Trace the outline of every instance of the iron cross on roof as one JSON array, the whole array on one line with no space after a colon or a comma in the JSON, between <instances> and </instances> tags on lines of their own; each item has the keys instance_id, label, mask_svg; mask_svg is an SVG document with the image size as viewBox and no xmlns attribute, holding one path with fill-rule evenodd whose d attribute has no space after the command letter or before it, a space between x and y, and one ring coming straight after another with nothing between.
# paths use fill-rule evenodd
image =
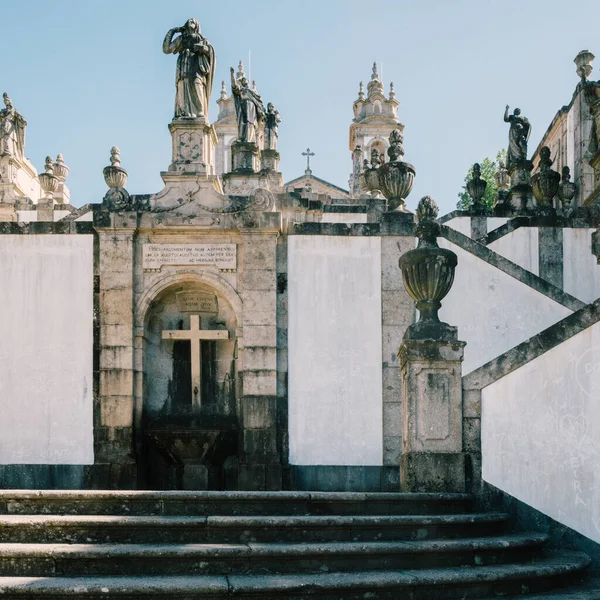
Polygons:
<instances>
[{"instance_id":1,"label":"iron cross on roof","mask_svg":"<svg viewBox=\"0 0 600 600\"><path fill-rule=\"evenodd\" d=\"M302 153L302 155L307 157L307 171L310 171L310 157L315 155L315 153L311 151L308 147L306 151Z\"/></svg>"}]
</instances>

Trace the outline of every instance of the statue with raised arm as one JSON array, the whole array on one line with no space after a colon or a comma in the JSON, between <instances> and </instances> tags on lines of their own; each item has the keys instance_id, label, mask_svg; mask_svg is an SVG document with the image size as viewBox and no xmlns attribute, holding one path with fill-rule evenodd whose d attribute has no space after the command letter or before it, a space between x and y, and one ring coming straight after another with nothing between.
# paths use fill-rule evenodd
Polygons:
<instances>
[{"instance_id":1,"label":"statue with raised arm","mask_svg":"<svg viewBox=\"0 0 600 600\"><path fill-rule=\"evenodd\" d=\"M527 118L523 117L519 108L515 108L513 114L509 116L509 107L507 104L504 115L504 121L510 124L508 149L507 150L507 168L516 163L527 159L527 144L531 131L531 126Z\"/></svg>"},{"instance_id":2,"label":"statue with raised arm","mask_svg":"<svg viewBox=\"0 0 600 600\"><path fill-rule=\"evenodd\" d=\"M3 95L3 100L5 107L0 112L0 156L5 155L20 157L24 157L25 128L27 123L23 117L14 107L10 98L6 92Z\"/></svg>"},{"instance_id":3,"label":"statue with raised arm","mask_svg":"<svg viewBox=\"0 0 600 600\"><path fill-rule=\"evenodd\" d=\"M278 134L278 126L281 121L279 111L275 109L275 108L272 102L268 103L265 121L265 149L272 150L277 150Z\"/></svg>"},{"instance_id":4,"label":"statue with raised arm","mask_svg":"<svg viewBox=\"0 0 600 600\"><path fill-rule=\"evenodd\" d=\"M240 62L239 73L237 79L233 68L230 69L231 75L231 84L235 107L238 126L238 141L246 143L256 143L258 129L259 125L265 119L265 109L260 95L248 86L248 80L245 75L243 70L243 66Z\"/></svg>"},{"instance_id":5,"label":"statue with raised arm","mask_svg":"<svg viewBox=\"0 0 600 600\"><path fill-rule=\"evenodd\" d=\"M171 29L166 35L163 44L163 52L167 54L178 54L176 73L176 92L174 118L187 118L208 117L208 109L212 89L215 67L215 54L213 48L206 38L201 35L199 22L192 18L187 20L184 26Z\"/></svg>"}]
</instances>

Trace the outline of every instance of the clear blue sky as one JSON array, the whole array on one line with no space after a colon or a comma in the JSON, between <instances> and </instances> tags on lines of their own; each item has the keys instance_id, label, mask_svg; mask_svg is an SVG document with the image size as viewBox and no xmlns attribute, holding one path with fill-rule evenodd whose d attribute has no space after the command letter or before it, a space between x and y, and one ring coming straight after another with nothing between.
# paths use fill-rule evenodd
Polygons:
<instances>
[{"instance_id":1,"label":"clear blue sky","mask_svg":"<svg viewBox=\"0 0 600 600\"><path fill-rule=\"evenodd\" d=\"M0 56L0 92L7 91L28 122L26 153L40 171L46 155L62 152L71 171L68 181L75 206L101 201L106 189L102 175L112 145L120 146L123 165L129 172L129 193L151 193L161 190L160 172L170 163L170 139L167 128L173 109L175 57L162 54L161 43L167 30L194 16L216 51L217 69L210 118L215 120L220 80L228 78L228 69L252 52L252 74L265 101L273 101L281 113L280 137L281 167L286 181L302 174L306 163L301 153L309 145L316 154L312 161L314 174L346 188L351 166L348 132L360 80L368 81L373 60L383 63L385 85L394 80L401 120L405 125L405 159L415 165L418 174L408 204L412 210L422 195L433 195L444 213L454 208L468 166L505 146L509 127L501 121L505 105L519 106L532 123L531 152L559 108L569 102L577 81L573 59L580 49L589 49L599 56L592 78L600 79L599 0L498 2L494 0L389 0L217 1L99 0L13 1L2 10L3 51Z\"/></svg>"}]
</instances>

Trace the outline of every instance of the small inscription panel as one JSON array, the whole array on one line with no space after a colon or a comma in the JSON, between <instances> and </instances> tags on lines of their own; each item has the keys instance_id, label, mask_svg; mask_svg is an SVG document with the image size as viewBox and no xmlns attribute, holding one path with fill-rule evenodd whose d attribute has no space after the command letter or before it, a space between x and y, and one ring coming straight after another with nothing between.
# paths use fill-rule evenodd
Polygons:
<instances>
[{"instance_id":1,"label":"small inscription panel","mask_svg":"<svg viewBox=\"0 0 600 600\"><path fill-rule=\"evenodd\" d=\"M178 307L181 312L204 313L218 314L218 304L216 295L208 293L191 291L192 292L180 292L176 294L176 296Z\"/></svg>"},{"instance_id":2,"label":"small inscription panel","mask_svg":"<svg viewBox=\"0 0 600 600\"><path fill-rule=\"evenodd\" d=\"M164 265L214 265L221 269L236 269L237 249L236 244L143 244L143 269L159 269Z\"/></svg>"}]
</instances>

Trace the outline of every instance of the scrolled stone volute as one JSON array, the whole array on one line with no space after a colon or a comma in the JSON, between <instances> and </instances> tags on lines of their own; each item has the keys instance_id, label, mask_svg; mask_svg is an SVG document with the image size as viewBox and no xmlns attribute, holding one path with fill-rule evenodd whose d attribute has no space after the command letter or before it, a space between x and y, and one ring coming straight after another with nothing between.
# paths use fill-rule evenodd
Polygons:
<instances>
[{"instance_id":1,"label":"scrolled stone volute","mask_svg":"<svg viewBox=\"0 0 600 600\"><path fill-rule=\"evenodd\" d=\"M545 146L540 149L540 169L531 179L534 196L541 212L548 212L553 209L552 202L558 192L560 180L560 174L551 169L552 161L550 157L550 151L549 147Z\"/></svg>"},{"instance_id":2,"label":"scrolled stone volute","mask_svg":"<svg viewBox=\"0 0 600 600\"><path fill-rule=\"evenodd\" d=\"M477 212L483 212L486 208L482 201L487 186L487 182L481 178L481 168L479 164L475 163L472 169L472 177L466 184L467 191L473 201L472 211Z\"/></svg>"},{"instance_id":3,"label":"scrolled stone volute","mask_svg":"<svg viewBox=\"0 0 600 600\"><path fill-rule=\"evenodd\" d=\"M560 198L563 209L569 209L572 201L577 191L577 185L573 182L570 181L570 169L567 165L562 168L562 179L558 188L558 197Z\"/></svg>"},{"instance_id":4,"label":"scrolled stone volute","mask_svg":"<svg viewBox=\"0 0 600 600\"><path fill-rule=\"evenodd\" d=\"M392 211L406 211L405 201L412 189L416 172L414 166L401 160L405 151L402 146L403 138L399 128L392 131L389 137L390 146L388 150L388 154L390 161L381 165L378 169L379 183L379 188L388 201L388 208Z\"/></svg>"},{"instance_id":5,"label":"scrolled stone volute","mask_svg":"<svg viewBox=\"0 0 600 600\"><path fill-rule=\"evenodd\" d=\"M438 315L442 300L451 289L457 264L457 255L449 250L439 248L436 239L440 232L440 227L436 220L438 213L438 206L432 198L424 197L419 203L416 213L418 221L416 232L419 239L418 247L400 257L399 262L405 288L414 301L420 314L418 322L410 326L404 335L404 339L453 340L458 338L456 328L440 321Z\"/></svg>"}]
</instances>

